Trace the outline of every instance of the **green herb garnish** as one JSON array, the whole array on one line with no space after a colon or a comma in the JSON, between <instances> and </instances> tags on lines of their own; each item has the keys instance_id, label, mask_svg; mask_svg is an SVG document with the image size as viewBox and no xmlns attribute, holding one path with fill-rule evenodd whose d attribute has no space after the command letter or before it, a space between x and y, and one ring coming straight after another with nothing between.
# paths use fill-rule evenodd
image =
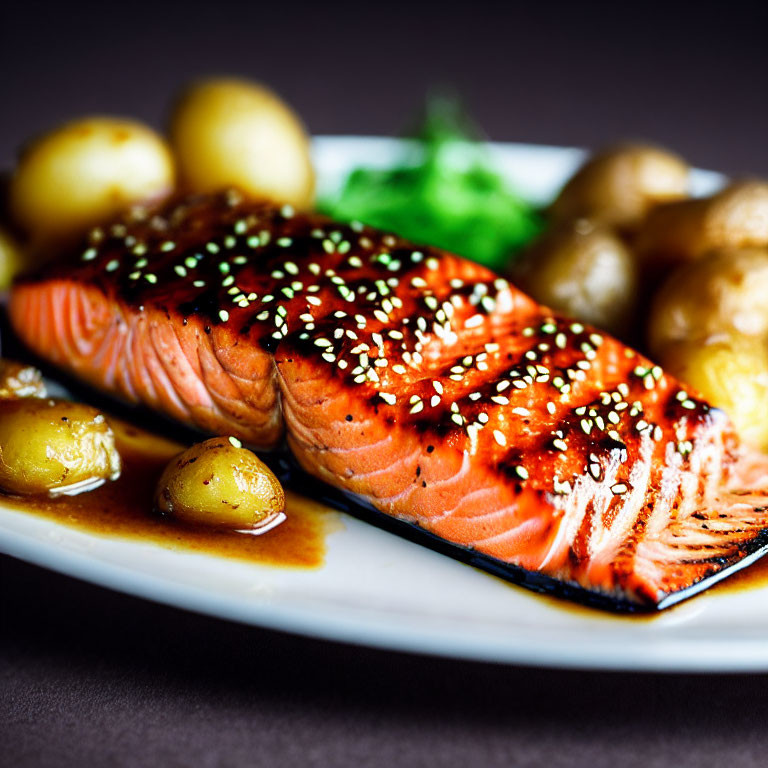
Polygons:
<instances>
[{"instance_id":1,"label":"green herb garnish","mask_svg":"<svg viewBox=\"0 0 768 768\"><path fill-rule=\"evenodd\" d=\"M375 227L391 231L411 240L436 246L469 258L498 271L506 268L515 252L534 238L542 229L541 220L532 206L511 191L503 178L492 169L487 148L478 138L478 133L453 99L437 98L429 102L425 119L412 144L407 147L400 162L391 169L358 168L349 174L339 198L321 201L320 207L323 212L345 221L358 220Z\"/></svg>"}]
</instances>

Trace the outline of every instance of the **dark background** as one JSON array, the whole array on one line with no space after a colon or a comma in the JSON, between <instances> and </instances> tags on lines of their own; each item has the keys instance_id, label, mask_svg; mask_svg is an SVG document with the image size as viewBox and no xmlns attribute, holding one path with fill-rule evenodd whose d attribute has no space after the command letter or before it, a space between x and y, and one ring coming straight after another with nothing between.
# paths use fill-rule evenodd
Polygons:
<instances>
[{"instance_id":1,"label":"dark background","mask_svg":"<svg viewBox=\"0 0 768 768\"><path fill-rule=\"evenodd\" d=\"M768 679L764 676L668 676L545 671L448 661L348 647L227 624L114 594L0 557L0 766L247 766L539 765L546 766L763 766L768 764ZM618 138L641 137L669 145L698 165L737 174L768 174L768 4L490 4L355 4L141 2L132 3L7 3L0 8L0 165L8 166L20 142L63 119L93 112L135 115L161 127L172 92L185 81L202 74L231 73L255 77L272 85L299 111L312 133L396 134L418 109L428 86L457 86L492 139L595 147Z\"/></svg>"},{"instance_id":2,"label":"dark background","mask_svg":"<svg viewBox=\"0 0 768 768\"><path fill-rule=\"evenodd\" d=\"M665 144L685 154L695 164L737 174L768 174L768 3L719 3L515 3L369 3L235 2L231 0L45 4L31 0L6 3L0 13L0 162L7 164L20 142L60 120L90 112L132 115L162 126L171 96L183 82L202 74L231 73L253 76L271 85L300 112L312 133L390 134L399 132L418 108L428 87L442 84L454 86L464 94L475 117L493 139L595 147L618 138L641 137Z\"/></svg>"}]
</instances>

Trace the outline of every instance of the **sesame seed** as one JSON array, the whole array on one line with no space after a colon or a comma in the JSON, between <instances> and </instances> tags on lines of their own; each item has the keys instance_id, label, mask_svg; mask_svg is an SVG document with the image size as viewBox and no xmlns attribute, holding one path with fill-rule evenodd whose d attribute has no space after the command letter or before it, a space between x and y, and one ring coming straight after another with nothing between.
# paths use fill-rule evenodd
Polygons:
<instances>
[{"instance_id":1,"label":"sesame seed","mask_svg":"<svg viewBox=\"0 0 768 768\"><path fill-rule=\"evenodd\" d=\"M486 296L481 299L481 305L486 312L490 313L494 311L496 304L495 300L490 297Z\"/></svg>"},{"instance_id":2,"label":"sesame seed","mask_svg":"<svg viewBox=\"0 0 768 768\"><path fill-rule=\"evenodd\" d=\"M234 436L230 436L229 435L228 440L231 445L236 448L242 448L242 442Z\"/></svg>"},{"instance_id":3,"label":"sesame seed","mask_svg":"<svg viewBox=\"0 0 768 768\"><path fill-rule=\"evenodd\" d=\"M227 322L229 318L229 314L227 310L220 310L218 314L222 322Z\"/></svg>"},{"instance_id":4,"label":"sesame seed","mask_svg":"<svg viewBox=\"0 0 768 768\"><path fill-rule=\"evenodd\" d=\"M393 407L396 403L396 397L394 394L383 392L379 392L380 398Z\"/></svg>"},{"instance_id":5,"label":"sesame seed","mask_svg":"<svg viewBox=\"0 0 768 768\"><path fill-rule=\"evenodd\" d=\"M493 430L493 436L496 442L501 446L506 446L507 442L506 436L499 430Z\"/></svg>"},{"instance_id":6,"label":"sesame seed","mask_svg":"<svg viewBox=\"0 0 768 768\"><path fill-rule=\"evenodd\" d=\"M571 492L571 487L570 482L566 481L561 482L556 476L554 479L553 486L555 493L562 495L567 494Z\"/></svg>"}]
</instances>

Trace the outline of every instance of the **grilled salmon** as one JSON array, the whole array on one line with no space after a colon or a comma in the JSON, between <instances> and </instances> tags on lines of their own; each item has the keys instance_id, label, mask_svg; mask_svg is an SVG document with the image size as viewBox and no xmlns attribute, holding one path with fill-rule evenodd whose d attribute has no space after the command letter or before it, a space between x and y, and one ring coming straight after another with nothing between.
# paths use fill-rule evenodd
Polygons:
<instances>
[{"instance_id":1,"label":"grilled salmon","mask_svg":"<svg viewBox=\"0 0 768 768\"><path fill-rule=\"evenodd\" d=\"M261 451L287 444L301 468L317 478L494 565L534 573L631 607L655 608L761 553L768 542L768 460L742 448L728 419L643 356L607 335L545 309L487 269L461 258L358 225L341 225L323 217L247 201L232 193L184 200L153 211L137 209L110 227L93 230L79 251L16 283L8 310L16 332L34 352L98 387L212 433L235 435Z\"/></svg>"}]
</instances>

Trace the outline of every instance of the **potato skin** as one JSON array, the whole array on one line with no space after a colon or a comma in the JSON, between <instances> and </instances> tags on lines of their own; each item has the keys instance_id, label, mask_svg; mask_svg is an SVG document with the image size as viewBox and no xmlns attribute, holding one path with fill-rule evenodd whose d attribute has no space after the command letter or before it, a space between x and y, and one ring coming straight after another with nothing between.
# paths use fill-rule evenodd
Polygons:
<instances>
[{"instance_id":1,"label":"potato skin","mask_svg":"<svg viewBox=\"0 0 768 768\"><path fill-rule=\"evenodd\" d=\"M0 489L17 494L65 494L89 490L108 480L115 480L121 472L120 457L115 447L114 436L104 416L92 407L76 403L45 399L26 398L0 401Z\"/></svg>"},{"instance_id":2,"label":"potato skin","mask_svg":"<svg viewBox=\"0 0 768 768\"><path fill-rule=\"evenodd\" d=\"M37 240L46 242L58 239L67 239L94 225L112 217L132 204L156 201L169 194L174 186L174 162L169 149L162 137L145 125L131 120L107 117L90 117L70 122L52 131L30 144L23 152L9 186L11 210L19 225Z\"/></svg>"},{"instance_id":3,"label":"potato skin","mask_svg":"<svg viewBox=\"0 0 768 768\"><path fill-rule=\"evenodd\" d=\"M183 93L172 114L170 130L171 142L178 161L181 183L191 192L214 192L229 187L235 187L251 197L290 204L300 209L311 208L314 197L314 173L311 161L308 135L297 116L275 93L260 84L234 79L212 79L195 83Z\"/></svg>"},{"instance_id":4,"label":"potato skin","mask_svg":"<svg viewBox=\"0 0 768 768\"><path fill-rule=\"evenodd\" d=\"M580 220L571 224L548 232L533 246L513 268L511 279L540 303L616 334L621 334L627 327L633 315L638 278L634 259L622 240L607 229L584 220Z\"/></svg>"},{"instance_id":5,"label":"potato skin","mask_svg":"<svg viewBox=\"0 0 768 768\"><path fill-rule=\"evenodd\" d=\"M194 445L171 460L158 483L154 502L158 511L188 523L208 525L216 528L247 531L284 510L285 498L283 489L276 477L252 452L239 446L238 441L224 437L217 437Z\"/></svg>"},{"instance_id":6,"label":"potato skin","mask_svg":"<svg viewBox=\"0 0 768 768\"><path fill-rule=\"evenodd\" d=\"M6 359L0 358L0 400L30 397L46 398L46 388L40 371L33 366Z\"/></svg>"},{"instance_id":7,"label":"potato skin","mask_svg":"<svg viewBox=\"0 0 768 768\"><path fill-rule=\"evenodd\" d=\"M748 181L733 184L709 198L687 200L660 206L651 211L637 236L636 249L645 263L666 265L695 260L711 250L727 248L768 247L768 182Z\"/></svg>"},{"instance_id":8,"label":"potato skin","mask_svg":"<svg viewBox=\"0 0 768 768\"><path fill-rule=\"evenodd\" d=\"M651 208L660 203L685 198L689 192L689 165L678 156L663 149L641 144L629 144L610 148L591 157L566 184L550 208L552 221L560 223L580 218L590 219L604 225L631 230L637 227Z\"/></svg>"},{"instance_id":9,"label":"potato skin","mask_svg":"<svg viewBox=\"0 0 768 768\"><path fill-rule=\"evenodd\" d=\"M694 262L680 266L665 281L653 300L649 320L648 340L651 351L658 356L667 344L685 341L706 342L719 336L731 337L738 334L768 338L768 249L729 249L711 253Z\"/></svg>"}]
</instances>

